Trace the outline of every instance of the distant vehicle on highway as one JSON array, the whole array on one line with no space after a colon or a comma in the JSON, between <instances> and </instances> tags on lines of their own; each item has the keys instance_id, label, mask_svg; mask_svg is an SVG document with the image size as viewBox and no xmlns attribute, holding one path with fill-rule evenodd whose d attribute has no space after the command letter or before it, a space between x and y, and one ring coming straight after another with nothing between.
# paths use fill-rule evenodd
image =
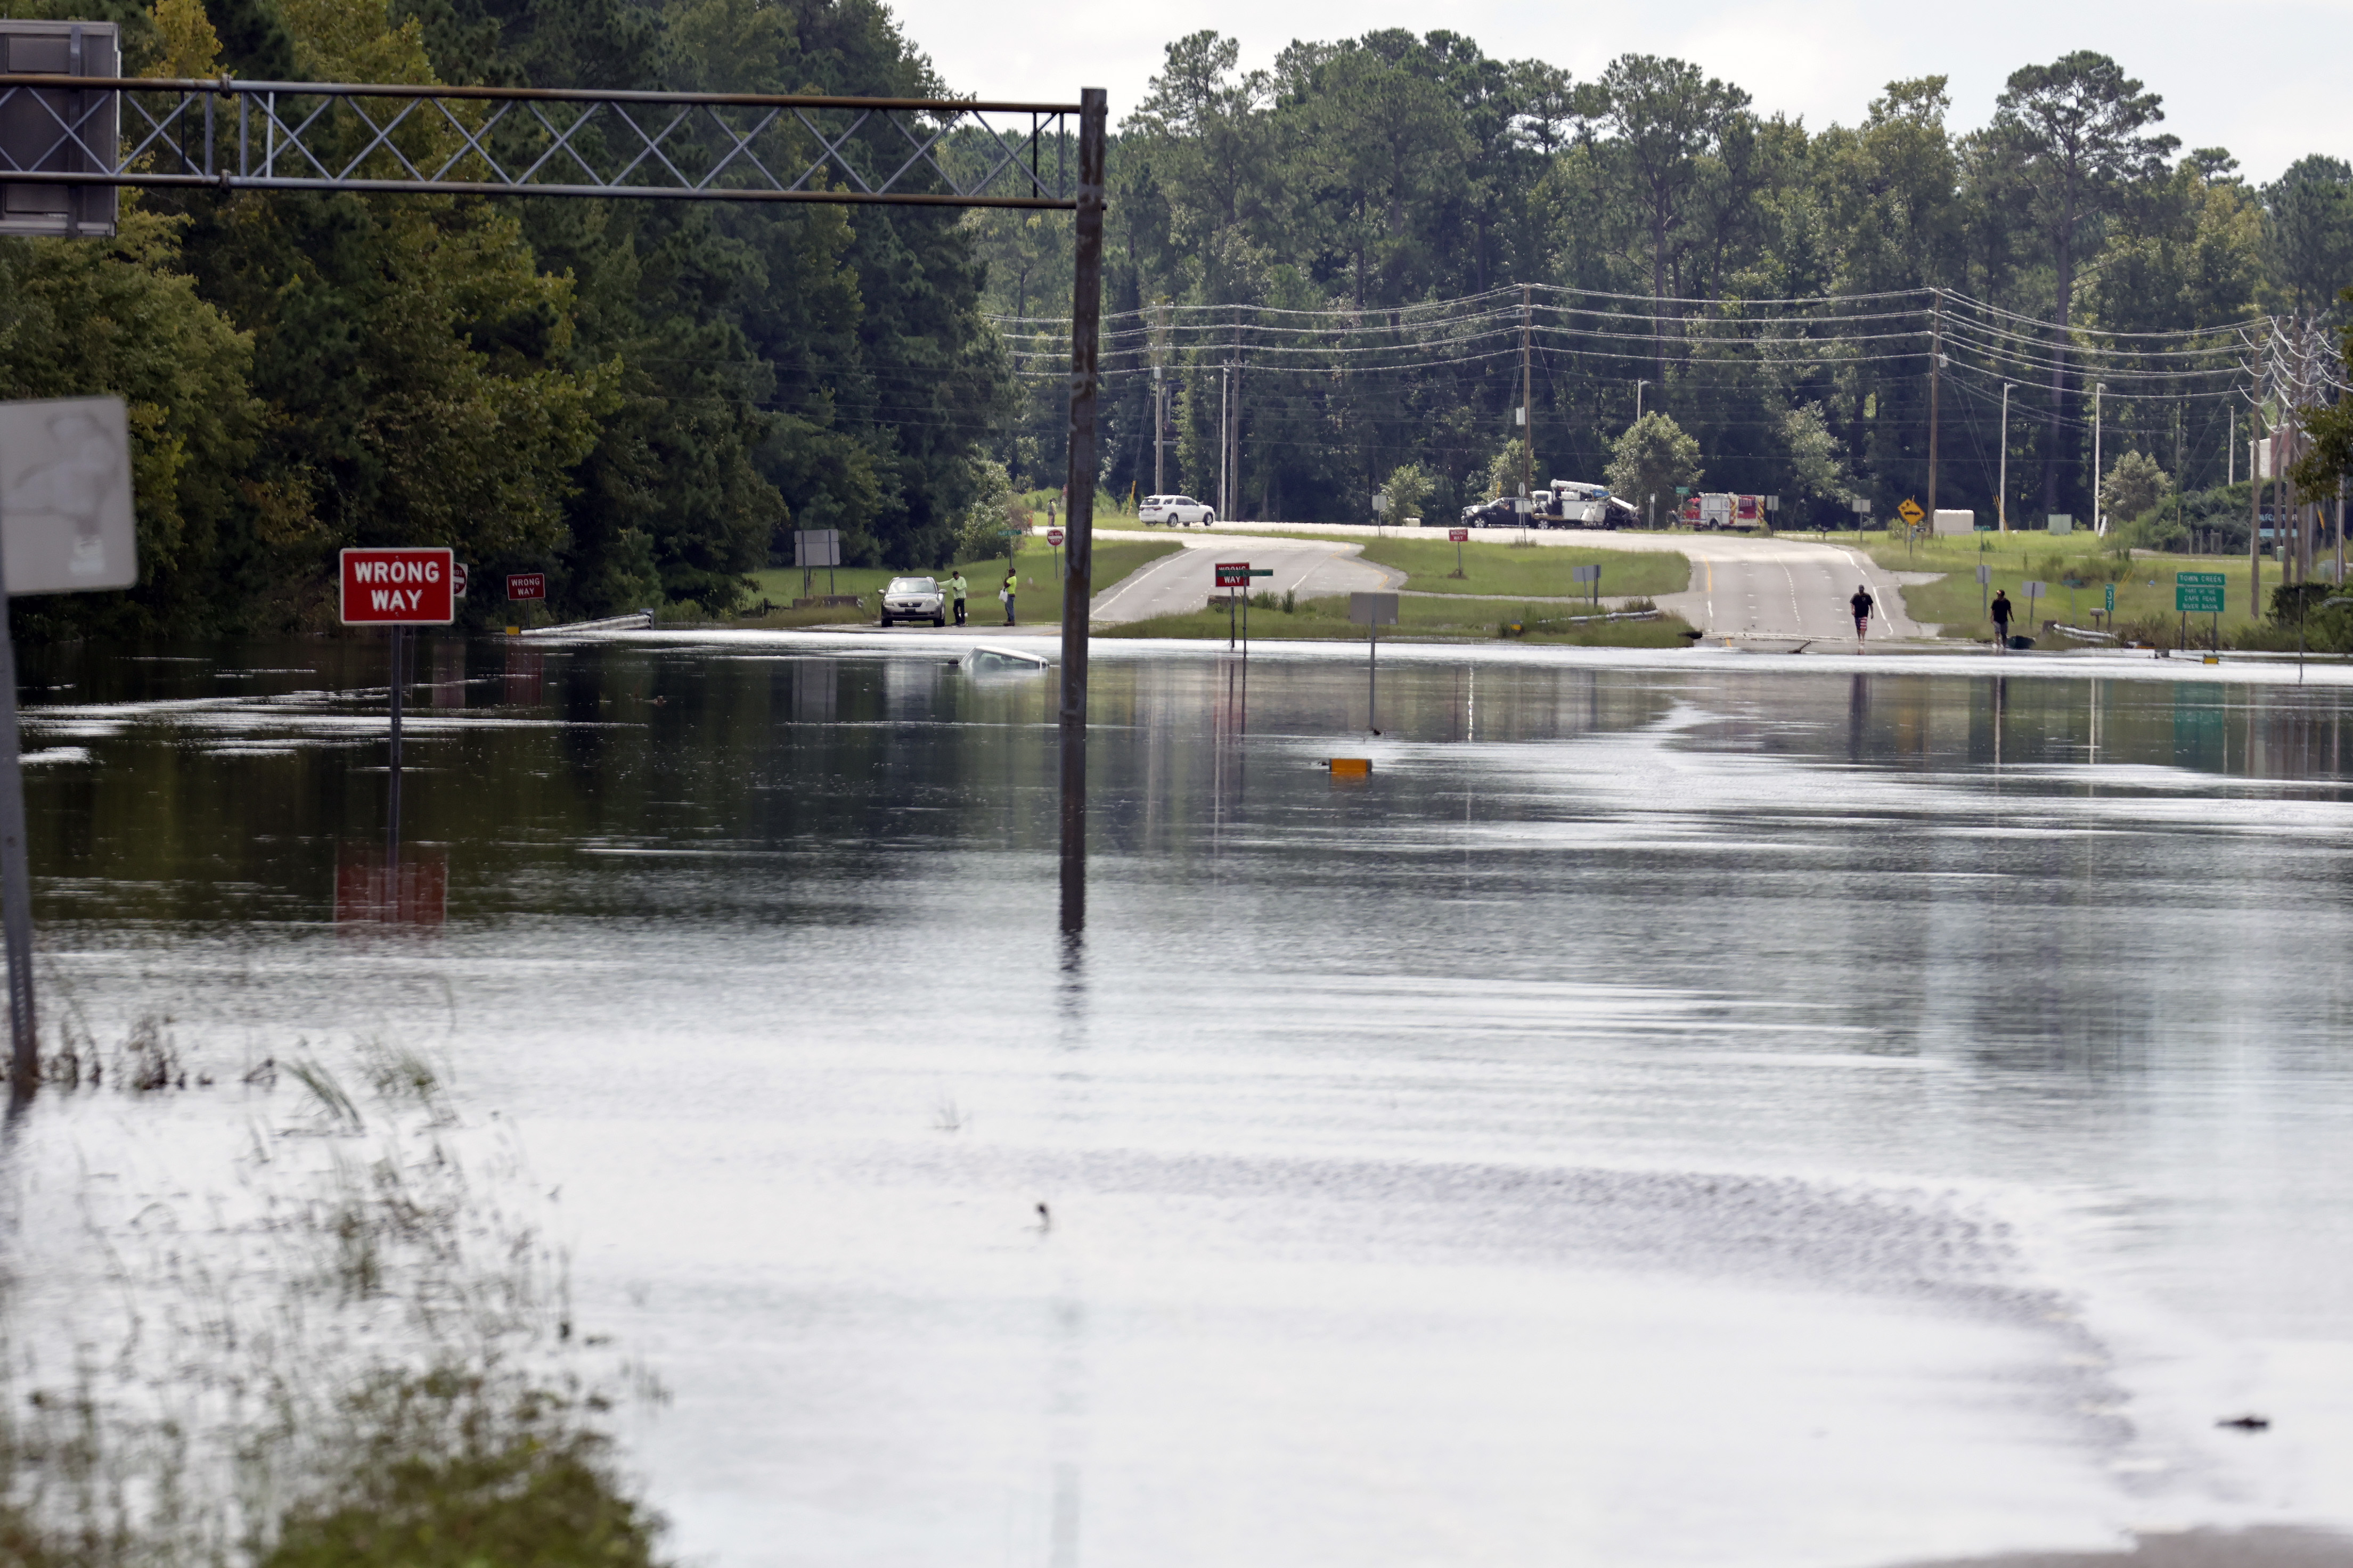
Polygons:
<instances>
[{"instance_id":1,"label":"distant vehicle on highway","mask_svg":"<svg viewBox=\"0 0 2353 1568\"><path fill-rule=\"evenodd\" d=\"M1766 525L1766 497L1727 492L1702 492L1685 498L1681 515L1684 525L1704 530L1754 530Z\"/></svg>"},{"instance_id":2,"label":"distant vehicle on highway","mask_svg":"<svg viewBox=\"0 0 2353 1568\"><path fill-rule=\"evenodd\" d=\"M880 624L887 627L898 622L928 619L936 626L946 626L946 596L934 578L912 576L893 578L881 596Z\"/></svg>"},{"instance_id":3,"label":"distant vehicle on highway","mask_svg":"<svg viewBox=\"0 0 2353 1568\"><path fill-rule=\"evenodd\" d=\"M1138 517L1142 525L1189 526L1198 523L1206 528L1213 526L1217 521L1214 509L1207 504L1181 495L1155 495L1145 497L1139 507Z\"/></svg>"},{"instance_id":4,"label":"distant vehicle on highway","mask_svg":"<svg viewBox=\"0 0 2353 1568\"><path fill-rule=\"evenodd\" d=\"M1472 527L1520 527L1529 521L1518 509L1515 498L1504 498L1463 508L1461 525Z\"/></svg>"},{"instance_id":5,"label":"distant vehicle on highway","mask_svg":"<svg viewBox=\"0 0 2353 1568\"><path fill-rule=\"evenodd\" d=\"M1606 485L1554 479L1549 489L1535 491L1533 522L1546 528L1589 528L1610 529L1639 524L1640 513L1634 506L1612 495Z\"/></svg>"}]
</instances>

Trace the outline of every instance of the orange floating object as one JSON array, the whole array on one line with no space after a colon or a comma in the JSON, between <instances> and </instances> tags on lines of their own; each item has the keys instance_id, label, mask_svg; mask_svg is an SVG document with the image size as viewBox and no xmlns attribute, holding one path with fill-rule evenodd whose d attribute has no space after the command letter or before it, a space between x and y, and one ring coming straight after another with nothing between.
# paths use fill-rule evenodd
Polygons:
<instances>
[{"instance_id":1,"label":"orange floating object","mask_svg":"<svg viewBox=\"0 0 2353 1568\"><path fill-rule=\"evenodd\" d=\"M1326 763L1332 774L1336 777L1367 777L1371 770L1371 760L1363 758L1334 758Z\"/></svg>"}]
</instances>

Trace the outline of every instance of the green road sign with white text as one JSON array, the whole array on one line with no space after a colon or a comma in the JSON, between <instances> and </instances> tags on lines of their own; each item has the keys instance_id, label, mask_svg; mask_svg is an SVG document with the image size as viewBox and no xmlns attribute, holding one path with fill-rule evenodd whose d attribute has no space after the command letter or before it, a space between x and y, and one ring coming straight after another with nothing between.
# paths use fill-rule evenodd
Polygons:
<instances>
[{"instance_id":1,"label":"green road sign with white text","mask_svg":"<svg viewBox=\"0 0 2353 1568\"><path fill-rule=\"evenodd\" d=\"M2223 613L2225 590L2222 586L2189 584L2177 581L2177 612L2217 614Z\"/></svg>"}]
</instances>

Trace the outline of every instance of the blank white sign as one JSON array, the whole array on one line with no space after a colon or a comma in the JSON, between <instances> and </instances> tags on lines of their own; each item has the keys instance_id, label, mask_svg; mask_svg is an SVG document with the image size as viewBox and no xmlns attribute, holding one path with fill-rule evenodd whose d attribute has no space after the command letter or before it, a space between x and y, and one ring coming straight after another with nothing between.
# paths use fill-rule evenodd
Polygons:
<instances>
[{"instance_id":1,"label":"blank white sign","mask_svg":"<svg viewBox=\"0 0 2353 1568\"><path fill-rule=\"evenodd\" d=\"M0 563L10 595L129 588L137 583L135 526L125 405L117 397L0 403Z\"/></svg>"}]
</instances>

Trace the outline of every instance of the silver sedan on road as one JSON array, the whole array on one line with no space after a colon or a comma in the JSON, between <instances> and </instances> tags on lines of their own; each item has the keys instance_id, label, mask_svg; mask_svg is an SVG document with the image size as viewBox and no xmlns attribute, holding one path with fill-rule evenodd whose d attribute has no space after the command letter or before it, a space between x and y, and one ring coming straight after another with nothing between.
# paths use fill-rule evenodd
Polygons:
<instances>
[{"instance_id":1,"label":"silver sedan on road","mask_svg":"<svg viewBox=\"0 0 2353 1568\"><path fill-rule=\"evenodd\" d=\"M945 595L934 577L894 577L881 595L881 624L886 627L899 621L930 620L934 626L946 626Z\"/></svg>"}]
</instances>

